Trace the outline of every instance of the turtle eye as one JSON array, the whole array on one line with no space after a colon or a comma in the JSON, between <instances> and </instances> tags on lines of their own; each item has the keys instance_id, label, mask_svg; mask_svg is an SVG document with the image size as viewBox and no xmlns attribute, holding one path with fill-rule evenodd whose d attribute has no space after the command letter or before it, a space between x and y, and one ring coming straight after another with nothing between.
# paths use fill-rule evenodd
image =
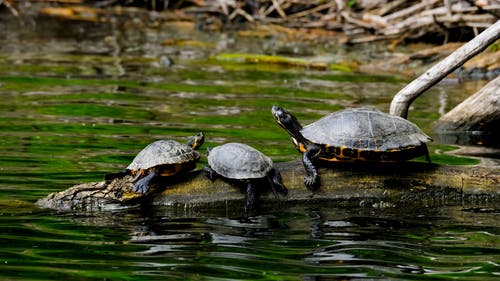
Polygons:
<instances>
[{"instance_id":1,"label":"turtle eye","mask_svg":"<svg viewBox=\"0 0 500 281\"><path fill-rule=\"evenodd\" d=\"M292 121L293 121L291 116L288 114L281 114L280 117L281 122L284 124L290 124L291 122Z\"/></svg>"},{"instance_id":2,"label":"turtle eye","mask_svg":"<svg viewBox=\"0 0 500 281\"><path fill-rule=\"evenodd\" d=\"M285 121L287 120L289 116L286 114L285 113L283 110L279 110L278 112L277 110L277 116L278 116L280 120L284 120Z\"/></svg>"}]
</instances>

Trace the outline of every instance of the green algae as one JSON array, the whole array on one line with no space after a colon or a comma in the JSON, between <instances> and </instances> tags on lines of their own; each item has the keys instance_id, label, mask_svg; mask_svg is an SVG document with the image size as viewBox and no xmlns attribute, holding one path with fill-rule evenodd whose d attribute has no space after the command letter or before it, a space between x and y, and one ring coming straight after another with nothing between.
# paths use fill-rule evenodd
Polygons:
<instances>
[{"instance_id":1,"label":"green algae","mask_svg":"<svg viewBox=\"0 0 500 281\"><path fill-rule=\"evenodd\" d=\"M305 59L297 58L293 58L280 56L270 55L256 54L234 53L228 53L224 54L219 54L214 57L217 60L224 61L228 61L241 63L264 64L277 65L285 67L289 66L296 67L302 67L307 68L324 70L328 68L328 64L321 62L316 62Z\"/></svg>"}]
</instances>

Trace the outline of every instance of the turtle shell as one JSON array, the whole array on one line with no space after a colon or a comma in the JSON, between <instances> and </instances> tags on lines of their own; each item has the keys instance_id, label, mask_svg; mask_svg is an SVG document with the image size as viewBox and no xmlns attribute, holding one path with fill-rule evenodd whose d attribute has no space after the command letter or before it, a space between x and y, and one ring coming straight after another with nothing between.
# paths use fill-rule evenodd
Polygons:
<instances>
[{"instance_id":1,"label":"turtle shell","mask_svg":"<svg viewBox=\"0 0 500 281\"><path fill-rule=\"evenodd\" d=\"M272 168L273 164L271 159L259 151L247 145L239 143L228 143L217 147L210 150L208 157L208 164L215 172L224 177L232 179L248 179L265 177Z\"/></svg>"},{"instance_id":2,"label":"turtle shell","mask_svg":"<svg viewBox=\"0 0 500 281\"><path fill-rule=\"evenodd\" d=\"M357 108L339 111L325 116L315 122L304 127L301 132L305 138L314 143L327 146L342 147L362 151L395 151L407 148L419 147L432 139L421 131L416 125L405 119L368 108Z\"/></svg>"},{"instance_id":3,"label":"turtle shell","mask_svg":"<svg viewBox=\"0 0 500 281\"><path fill-rule=\"evenodd\" d=\"M127 168L129 170L149 169L156 166L174 164L184 164L194 162L200 159L200 154L189 146L173 140L159 140L150 144L140 151Z\"/></svg>"}]
</instances>

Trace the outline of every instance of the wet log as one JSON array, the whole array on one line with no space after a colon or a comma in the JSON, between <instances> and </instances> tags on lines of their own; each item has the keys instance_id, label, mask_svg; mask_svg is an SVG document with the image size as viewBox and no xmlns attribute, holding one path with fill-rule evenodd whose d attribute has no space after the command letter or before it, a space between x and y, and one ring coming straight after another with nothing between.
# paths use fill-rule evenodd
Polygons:
<instances>
[{"instance_id":1,"label":"wet log","mask_svg":"<svg viewBox=\"0 0 500 281\"><path fill-rule=\"evenodd\" d=\"M306 204L333 203L344 206L355 205L402 207L412 204L424 206L440 204L460 204L467 203L488 204L500 202L500 170L492 168L437 165L420 162L394 163L337 163L333 166L320 167L319 171L322 185L319 189L313 192L306 189L303 183L305 172L301 162L294 161L274 164L281 173L284 183L289 190L288 195L276 198L272 192L264 191L261 198L259 208L276 208L277 204L281 205L302 203ZM198 170L177 178L155 182L151 192L142 196L131 192L132 185L127 178L117 179L109 183L103 182L88 183L74 186L60 192L53 193L37 202L40 207L65 210L95 211L129 207L139 204L177 210L227 209L242 210L245 196L242 191L221 180L210 181Z\"/></svg>"},{"instance_id":2,"label":"wet log","mask_svg":"<svg viewBox=\"0 0 500 281\"><path fill-rule=\"evenodd\" d=\"M458 49L443 60L432 67L397 93L394 97L391 103L390 110L391 114L407 118L408 113L408 109L412 102L419 96L467 61L485 49L491 44L500 38L500 20L499 20L473 39Z\"/></svg>"}]
</instances>

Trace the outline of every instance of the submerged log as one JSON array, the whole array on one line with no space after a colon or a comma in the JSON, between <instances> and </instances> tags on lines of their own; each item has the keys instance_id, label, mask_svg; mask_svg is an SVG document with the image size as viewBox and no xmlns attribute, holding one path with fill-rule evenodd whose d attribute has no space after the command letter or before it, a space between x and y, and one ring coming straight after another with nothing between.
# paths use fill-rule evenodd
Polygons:
<instances>
[{"instance_id":1,"label":"submerged log","mask_svg":"<svg viewBox=\"0 0 500 281\"><path fill-rule=\"evenodd\" d=\"M269 190L261 195L260 206L274 208L278 204L315 203L328 201L344 205L392 206L399 207L411 204L419 204L423 206L440 204L485 203L498 203L500 199L500 169L465 166L451 166L431 164L420 162L394 163L337 163L333 166L320 168L321 187L313 192L306 189L303 183L305 172L301 162L293 161L274 164L283 177L283 181L289 190L289 195L276 198ZM53 193L37 202L40 207L62 210L73 210L90 211L116 209L139 204L185 210L191 210L221 208L241 210L244 205L245 194L240 190L221 180L209 181L200 170L176 178L155 182L151 193L141 195L131 192L132 184L127 177L109 182L96 182L77 185L60 192Z\"/></svg>"}]
</instances>

